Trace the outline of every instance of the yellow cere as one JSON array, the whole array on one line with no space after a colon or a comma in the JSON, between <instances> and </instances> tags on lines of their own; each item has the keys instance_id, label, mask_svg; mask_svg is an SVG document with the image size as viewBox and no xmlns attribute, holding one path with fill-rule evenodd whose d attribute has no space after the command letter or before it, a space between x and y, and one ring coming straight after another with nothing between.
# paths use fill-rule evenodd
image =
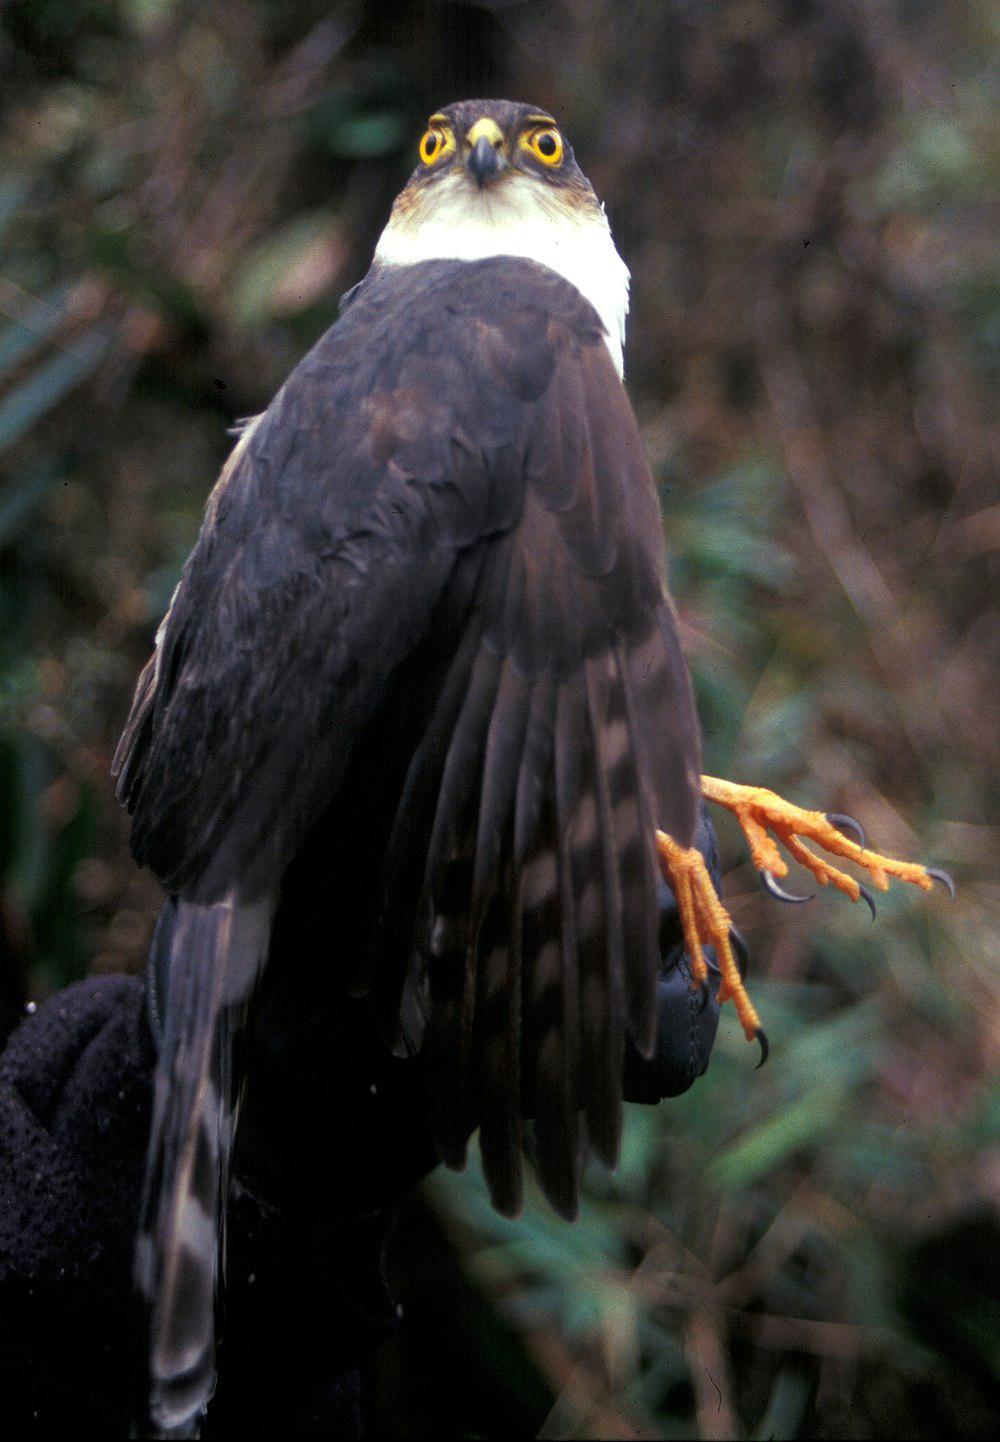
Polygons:
<instances>
[{"instance_id":1,"label":"yellow cere","mask_svg":"<svg viewBox=\"0 0 1000 1442\"><path fill-rule=\"evenodd\" d=\"M482 117L474 123L467 133L466 142L470 149L474 148L480 139L485 139L496 149L504 149L504 138L503 133L497 123L491 117Z\"/></svg>"},{"instance_id":2,"label":"yellow cere","mask_svg":"<svg viewBox=\"0 0 1000 1442\"><path fill-rule=\"evenodd\" d=\"M424 165L429 167L437 164L447 155L453 152L456 147L454 133L445 117L435 115L430 118L427 130L421 140L419 148L420 159Z\"/></svg>"},{"instance_id":3,"label":"yellow cere","mask_svg":"<svg viewBox=\"0 0 1000 1442\"><path fill-rule=\"evenodd\" d=\"M544 125L527 131L521 138L520 145L542 164L552 167L558 166L562 162L564 154L564 143L559 131L553 125Z\"/></svg>"}]
</instances>

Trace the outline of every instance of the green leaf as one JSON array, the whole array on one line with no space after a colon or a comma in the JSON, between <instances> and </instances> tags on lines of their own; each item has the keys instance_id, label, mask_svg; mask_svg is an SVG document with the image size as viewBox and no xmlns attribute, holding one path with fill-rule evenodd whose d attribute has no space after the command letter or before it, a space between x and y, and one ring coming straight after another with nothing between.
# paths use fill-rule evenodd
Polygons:
<instances>
[{"instance_id":1,"label":"green leaf","mask_svg":"<svg viewBox=\"0 0 1000 1442\"><path fill-rule=\"evenodd\" d=\"M772 1170L794 1151L811 1143L815 1144L826 1135L841 1111L843 1099L840 1089L831 1087L814 1090L800 1100L772 1117L718 1157L709 1169L712 1177L721 1187L733 1189L745 1186L762 1175Z\"/></svg>"},{"instance_id":2,"label":"green leaf","mask_svg":"<svg viewBox=\"0 0 1000 1442\"><path fill-rule=\"evenodd\" d=\"M752 1436L765 1442L797 1438L809 1399L811 1384L809 1378L803 1370L789 1367L782 1370L775 1381L765 1413Z\"/></svg>"},{"instance_id":3,"label":"green leaf","mask_svg":"<svg viewBox=\"0 0 1000 1442\"><path fill-rule=\"evenodd\" d=\"M110 336L105 330L93 330L70 348L55 355L5 398L0 407L0 453L20 439L40 417L52 408L96 369L109 344Z\"/></svg>"},{"instance_id":4,"label":"green leaf","mask_svg":"<svg viewBox=\"0 0 1000 1442\"><path fill-rule=\"evenodd\" d=\"M0 374L20 364L44 344L65 320L64 303L69 287L61 286L27 308L22 316L14 320L0 335Z\"/></svg>"}]
</instances>

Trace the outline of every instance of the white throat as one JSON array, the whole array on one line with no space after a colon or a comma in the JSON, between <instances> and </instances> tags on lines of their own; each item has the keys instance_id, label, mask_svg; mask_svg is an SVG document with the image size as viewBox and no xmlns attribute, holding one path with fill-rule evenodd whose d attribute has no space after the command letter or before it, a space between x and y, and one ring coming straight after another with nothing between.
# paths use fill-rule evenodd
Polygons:
<instances>
[{"instance_id":1,"label":"white throat","mask_svg":"<svg viewBox=\"0 0 1000 1442\"><path fill-rule=\"evenodd\" d=\"M628 308L629 271L616 249L603 208L596 205L571 211L559 196L550 197L541 185L522 176L509 176L497 192L473 190L463 174L441 178L431 195L404 208L398 203L376 247L375 260L384 265L407 265L435 259L478 260L496 256L515 256L531 259L561 274L592 304L604 326L607 344L618 373L622 375L625 320Z\"/></svg>"}]
</instances>

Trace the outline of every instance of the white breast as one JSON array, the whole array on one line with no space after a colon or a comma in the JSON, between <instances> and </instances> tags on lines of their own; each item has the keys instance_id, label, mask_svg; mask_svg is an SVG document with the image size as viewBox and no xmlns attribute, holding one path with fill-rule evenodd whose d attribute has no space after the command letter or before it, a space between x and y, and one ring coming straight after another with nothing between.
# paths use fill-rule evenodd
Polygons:
<instances>
[{"instance_id":1,"label":"white breast","mask_svg":"<svg viewBox=\"0 0 1000 1442\"><path fill-rule=\"evenodd\" d=\"M477 260L503 255L529 258L561 274L594 306L605 328L607 344L618 372L622 375L625 320L628 307L629 272L616 249L603 209L595 204L592 209L571 209L557 192L550 193L526 177L510 175L495 187L476 192L461 172L438 181L424 203L418 202L403 211L398 206L379 240L374 259L384 265L412 264L433 259Z\"/></svg>"}]
</instances>

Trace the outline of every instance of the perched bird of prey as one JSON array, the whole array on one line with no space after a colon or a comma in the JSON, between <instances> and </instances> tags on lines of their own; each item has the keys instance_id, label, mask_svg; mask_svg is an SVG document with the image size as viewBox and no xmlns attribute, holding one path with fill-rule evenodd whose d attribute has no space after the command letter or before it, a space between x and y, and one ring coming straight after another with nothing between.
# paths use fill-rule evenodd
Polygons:
<instances>
[{"instance_id":1,"label":"perched bird of prey","mask_svg":"<svg viewBox=\"0 0 1000 1442\"><path fill-rule=\"evenodd\" d=\"M165 1435L193 1429L213 1389L214 1299L242 1074L241 1037L274 931L290 909L323 940L316 954L346 991L376 996L390 1045L426 1056L434 1139L444 1162L461 1167L470 1133L479 1126L485 1173L497 1208L518 1211L526 1117L540 1185L563 1216L574 1215L583 1144L613 1166L618 1153L626 1037L646 1056L654 1045L659 871L676 893L695 979L706 976L702 947L710 944L749 1037L760 1032L730 947L730 925L693 843L703 796L731 807L745 824L758 864L779 875L786 869L763 828L770 825L816 873L858 897L858 884L804 848L803 835L868 866L880 886L891 873L929 886L929 873L867 852L819 813L798 813L767 792L701 777L699 728L664 577L663 523L620 372L629 280L602 207L552 116L532 105L469 100L430 116L416 170L395 203L366 278L348 295L341 318L296 368L266 411L247 425L224 468L139 685L114 764L137 859L153 869L169 895L154 937L152 967L167 979L137 1274L151 1307L152 1420Z\"/></svg>"}]
</instances>

